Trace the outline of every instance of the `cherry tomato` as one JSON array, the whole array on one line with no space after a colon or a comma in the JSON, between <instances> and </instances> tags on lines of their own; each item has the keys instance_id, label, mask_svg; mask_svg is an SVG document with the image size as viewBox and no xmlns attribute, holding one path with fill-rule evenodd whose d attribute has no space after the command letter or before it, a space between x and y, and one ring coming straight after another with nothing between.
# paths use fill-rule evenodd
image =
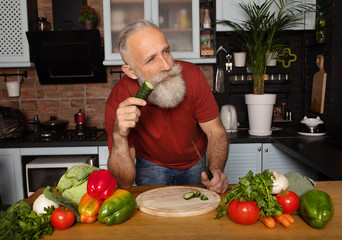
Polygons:
<instances>
[{"instance_id":1,"label":"cherry tomato","mask_svg":"<svg viewBox=\"0 0 342 240\"><path fill-rule=\"evenodd\" d=\"M249 202L251 201L247 201L241 202L238 200L232 200L228 206L228 213L230 218L235 222L241 224L252 224L256 222L259 218L259 214L260 210L255 201Z\"/></svg>"},{"instance_id":2,"label":"cherry tomato","mask_svg":"<svg viewBox=\"0 0 342 240\"><path fill-rule=\"evenodd\" d=\"M62 230L65 229L69 228L74 222L75 220L75 216L73 212L69 209L65 207L60 207L56 209L55 209L52 214L51 217L51 224L52 224L54 228Z\"/></svg>"},{"instance_id":3,"label":"cherry tomato","mask_svg":"<svg viewBox=\"0 0 342 240\"><path fill-rule=\"evenodd\" d=\"M295 192L289 191L283 191L276 195L277 201L283 208L283 213L287 214L291 214L297 211L298 207L299 207L300 201L298 196Z\"/></svg>"}]
</instances>

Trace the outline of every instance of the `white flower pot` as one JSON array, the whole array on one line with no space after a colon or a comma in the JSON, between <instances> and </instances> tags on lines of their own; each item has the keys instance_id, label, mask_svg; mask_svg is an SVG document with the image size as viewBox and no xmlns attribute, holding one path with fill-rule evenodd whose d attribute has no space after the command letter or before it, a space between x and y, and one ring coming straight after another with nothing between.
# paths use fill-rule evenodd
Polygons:
<instances>
[{"instance_id":1,"label":"white flower pot","mask_svg":"<svg viewBox=\"0 0 342 240\"><path fill-rule=\"evenodd\" d=\"M273 107L276 101L276 94L265 94L261 95L247 94L245 96L245 101L247 105L248 114L249 122L249 134L256 136L267 136L272 134L271 125L272 125L272 121Z\"/></svg>"},{"instance_id":2,"label":"white flower pot","mask_svg":"<svg viewBox=\"0 0 342 240\"><path fill-rule=\"evenodd\" d=\"M233 53L234 59L234 63L235 67L243 67L245 66L246 58L246 52L235 52Z\"/></svg>"},{"instance_id":3,"label":"white flower pot","mask_svg":"<svg viewBox=\"0 0 342 240\"><path fill-rule=\"evenodd\" d=\"M22 82L18 81L16 81L8 82L7 80L6 84L9 98L10 97L19 97L20 95L20 83Z\"/></svg>"}]
</instances>

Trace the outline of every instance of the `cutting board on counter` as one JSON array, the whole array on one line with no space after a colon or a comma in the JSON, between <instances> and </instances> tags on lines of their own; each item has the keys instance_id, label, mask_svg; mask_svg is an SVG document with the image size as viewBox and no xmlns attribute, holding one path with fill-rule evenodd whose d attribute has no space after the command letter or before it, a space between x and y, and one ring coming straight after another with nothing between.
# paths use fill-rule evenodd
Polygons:
<instances>
[{"instance_id":1,"label":"cutting board on counter","mask_svg":"<svg viewBox=\"0 0 342 240\"><path fill-rule=\"evenodd\" d=\"M206 189L188 186L171 186L169 187L163 187L147 191L137 196L136 200L139 210L146 213L153 215L167 217L186 217L199 215L207 213L216 209L221 199L219 195L214 192L210 191ZM183 197L184 194L195 190L198 190L203 194L208 197L208 200L202 200L199 198L193 198L189 200L185 200Z\"/></svg>"},{"instance_id":2,"label":"cutting board on counter","mask_svg":"<svg viewBox=\"0 0 342 240\"><path fill-rule=\"evenodd\" d=\"M312 92L311 105L311 110L316 113L323 114L324 110L324 106L325 94L326 88L327 74L324 69L324 59L323 55L319 54L316 58L316 64L319 69L319 71L315 73L314 77L313 78Z\"/></svg>"}]
</instances>

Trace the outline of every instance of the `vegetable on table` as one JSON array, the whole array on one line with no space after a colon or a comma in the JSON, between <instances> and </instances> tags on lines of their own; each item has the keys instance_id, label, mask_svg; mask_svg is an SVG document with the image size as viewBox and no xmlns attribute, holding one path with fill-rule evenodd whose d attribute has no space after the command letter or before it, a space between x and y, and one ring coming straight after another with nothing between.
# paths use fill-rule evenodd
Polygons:
<instances>
[{"instance_id":1,"label":"vegetable on table","mask_svg":"<svg viewBox=\"0 0 342 240\"><path fill-rule=\"evenodd\" d=\"M286 190L288 188L289 184L288 180L284 174L277 172L274 171L272 172L275 178L273 182L273 187L271 193L272 194L277 194L281 192L282 190Z\"/></svg>"},{"instance_id":2,"label":"vegetable on table","mask_svg":"<svg viewBox=\"0 0 342 240\"><path fill-rule=\"evenodd\" d=\"M92 172L100 170L99 168L92 166L88 164L80 164L72 167L67 170L65 174L61 177L58 183L56 188L58 192L59 191L62 192L62 196L73 202L74 204L78 205L82 197L87 191L87 181L89 176Z\"/></svg>"},{"instance_id":3,"label":"vegetable on table","mask_svg":"<svg viewBox=\"0 0 342 240\"><path fill-rule=\"evenodd\" d=\"M200 198L202 200L208 200L208 197L203 194L199 191L197 190L193 190L195 191L188 192L183 195L183 197L185 200L189 200L193 198Z\"/></svg>"},{"instance_id":4,"label":"vegetable on table","mask_svg":"<svg viewBox=\"0 0 342 240\"><path fill-rule=\"evenodd\" d=\"M315 228L323 228L330 221L334 214L334 205L332 200L330 196L326 192L318 190L310 190L300 197L300 204L299 211L303 219L311 226Z\"/></svg>"},{"instance_id":5,"label":"vegetable on table","mask_svg":"<svg viewBox=\"0 0 342 240\"><path fill-rule=\"evenodd\" d=\"M50 219L52 213L55 207L50 207L46 208L46 213L38 215L32 209L32 205L22 200L20 200L5 211L0 211L0 235L2 240L23 239L39 239L43 235L52 234L53 230Z\"/></svg>"},{"instance_id":6,"label":"vegetable on table","mask_svg":"<svg viewBox=\"0 0 342 240\"><path fill-rule=\"evenodd\" d=\"M295 222L294 221L293 217L289 214L283 214L279 216L274 216L275 221L281 224L285 227L290 227L291 224Z\"/></svg>"},{"instance_id":7,"label":"vegetable on table","mask_svg":"<svg viewBox=\"0 0 342 240\"><path fill-rule=\"evenodd\" d=\"M300 202L299 198L296 193L291 191L286 191L284 190L282 191L276 195L277 199L277 201L283 208L283 213L287 214L291 214L296 212L299 207Z\"/></svg>"},{"instance_id":8,"label":"vegetable on table","mask_svg":"<svg viewBox=\"0 0 342 240\"><path fill-rule=\"evenodd\" d=\"M258 221L259 217L259 214L260 210L255 201L248 201L232 200L228 206L228 213L230 218L235 222L241 224L246 224L244 225L252 224Z\"/></svg>"},{"instance_id":9,"label":"vegetable on table","mask_svg":"<svg viewBox=\"0 0 342 240\"><path fill-rule=\"evenodd\" d=\"M303 176L297 172L288 172L290 173L286 173L285 175L289 182L289 185L287 189L286 190L295 192L298 196L299 197L300 197L305 193L308 191L313 190L316 185L316 183L311 179L307 177Z\"/></svg>"},{"instance_id":10,"label":"vegetable on table","mask_svg":"<svg viewBox=\"0 0 342 240\"><path fill-rule=\"evenodd\" d=\"M73 224L75 221L75 216L73 212L69 209L65 207L60 207L56 209L55 209L52 214L51 217L51 224L52 224L54 228L61 230L67 229L68 228L73 225Z\"/></svg>"},{"instance_id":11,"label":"vegetable on table","mask_svg":"<svg viewBox=\"0 0 342 240\"><path fill-rule=\"evenodd\" d=\"M119 224L125 221L132 216L137 208L137 204L132 194L128 190L117 189L111 196L104 201L99 210L98 216L98 220L102 223L109 225Z\"/></svg>"},{"instance_id":12,"label":"vegetable on table","mask_svg":"<svg viewBox=\"0 0 342 240\"><path fill-rule=\"evenodd\" d=\"M53 193L52 188L49 186L47 186L44 190L44 192L43 192L46 198L58 204L66 207L71 210L74 214L76 218L77 222L79 222L79 217L78 208L76 204L65 198L64 197L57 194Z\"/></svg>"},{"instance_id":13,"label":"vegetable on table","mask_svg":"<svg viewBox=\"0 0 342 240\"><path fill-rule=\"evenodd\" d=\"M111 196L114 191L115 188L117 183L116 179L111 175L110 171L109 171L105 169L100 169L99 171L95 171L90 174L88 178L87 187L87 193L91 196L98 199L105 199Z\"/></svg>"},{"instance_id":14,"label":"vegetable on table","mask_svg":"<svg viewBox=\"0 0 342 240\"><path fill-rule=\"evenodd\" d=\"M48 199L43 195L45 194L42 194L34 201L32 209L34 211L39 215L40 214L46 213L45 207L46 208L47 208L51 206L55 207L53 208L58 208L59 206L60 205Z\"/></svg>"},{"instance_id":15,"label":"vegetable on table","mask_svg":"<svg viewBox=\"0 0 342 240\"><path fill-rule=\"evenodd\" d=\"M80 222L85 223L91 223L97 220L97 218L98 212L103 202L103 199L98 199L89 195L88 193L85 193L82 198L78 206L78 212L80 215Z\"/></svg>"},{"instance_id":16,"label":"vegetable on table","mask_svg":"<svg viewBox=\"0 0 342 240\"><path fill-rule=\"evenodd\" d=\"M265 216L261 218L261 222L267 227L271 229L273 229L274 228L276 224L274 218L272 217L267 217Z\"/></svg>"},{"instance_id":17,"label":"vegetable on table","mask_svg":"<svg viewBox=\"0 0 342 240\"><path fill-rule=\"evenodd\" d=\"M227 214L227 207L231 201L240 199L240 201L254 201L260 209L259 215L268 217L273 216L278 216L282 214L282 208L277 201L276 197L270 194L272 190L274 177L273 173L267 169L262 172L257 174L254 176L252 171L249 171L245 177L240 178L239 183L235 185L231 191L222 199L217 208L217 213L216 218L220 218Z\"/></svg>"}]
</instances>

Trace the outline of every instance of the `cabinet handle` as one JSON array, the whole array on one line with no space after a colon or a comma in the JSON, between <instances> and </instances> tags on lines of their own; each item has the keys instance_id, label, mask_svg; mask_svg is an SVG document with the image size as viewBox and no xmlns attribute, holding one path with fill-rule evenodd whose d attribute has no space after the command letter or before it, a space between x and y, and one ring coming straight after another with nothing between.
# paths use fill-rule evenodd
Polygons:
<instances>
[{"instance_id":1,"label":"cabinet handle","mask_svg":"<svg viewBox=\"0 0 342 240\"><path fill-rule=\"evenodd\" d=\"M268 148L265 148L265 152L268 152Z\"/></svg>"},{"instance_id":2,"label":"cabinet handle","mask_svg":"<svg viewBox=\"0 0 342 240\"><path fill-rule=\"evenodd\" d=\"M257 150L260 152L261 151L261 147L259 146Z\"/></svg>"}]
</instances>

